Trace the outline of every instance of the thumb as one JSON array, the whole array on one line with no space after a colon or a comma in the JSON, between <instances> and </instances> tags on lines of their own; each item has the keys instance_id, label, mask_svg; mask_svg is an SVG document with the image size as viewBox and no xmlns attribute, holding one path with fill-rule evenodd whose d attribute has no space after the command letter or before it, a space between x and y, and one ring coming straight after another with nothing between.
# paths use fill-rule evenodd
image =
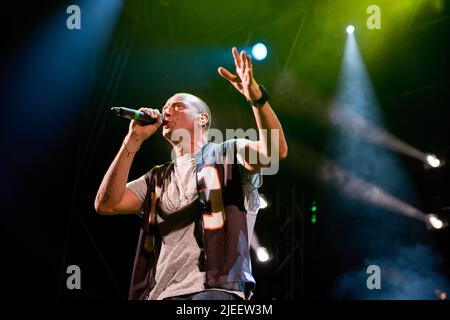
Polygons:
<instances>
[{"instance_id":1,"label":"thumb","mask_svg":"<svg viewBox=\"0 0 450 320\"><path fill-rule=\"evenodd\" d=\"M219 67L218 70L218 72L222 77L231 82L236 82L238 80L238 76L237 76L233 74L229 71L226 69L222 67Z\"/></svg>"}]
</instances>

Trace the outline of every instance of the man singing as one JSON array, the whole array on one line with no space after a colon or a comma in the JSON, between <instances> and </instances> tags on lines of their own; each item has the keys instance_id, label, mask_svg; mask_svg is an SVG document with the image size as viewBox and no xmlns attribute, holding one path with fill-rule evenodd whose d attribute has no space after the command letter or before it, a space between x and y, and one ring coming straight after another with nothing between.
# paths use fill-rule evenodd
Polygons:
<instances>
[{"instance_id":1,"label":"man singing","mask_svg":"<svg viewBox=\"0 0 450 320\"><path fill-rule=\"evenodd\" d=\"M269 103L267 90L254 80L251 57L233 47L232 52L236 68L236 75L222 67L218 69L219 74L233 85L249 102L252 107L258 129L258 139L254 141L243 139L231 139L221 143L208 142L207 135L211 122L211 113L206 103L196 96L185 93L178 93L168 99L161 113L156 109L142 108L139 110L158 120L154 124L145 126L134 120L130 122L129 130L118 153L107 171L99 188L95 201L96 212L108 215L138 213L143 219L130 286L129 299L146 299L227 300L250 299L255 283L251 271L250 244L259 204L258 188L262 182L261 171L280 159L286 158L288 149L281 125ZM135 155L144 141L156 132L162 125L162 134L172 146L172 161L154 167L142 177L127 183L129 171Z\"/></svg>"}]
</instances>

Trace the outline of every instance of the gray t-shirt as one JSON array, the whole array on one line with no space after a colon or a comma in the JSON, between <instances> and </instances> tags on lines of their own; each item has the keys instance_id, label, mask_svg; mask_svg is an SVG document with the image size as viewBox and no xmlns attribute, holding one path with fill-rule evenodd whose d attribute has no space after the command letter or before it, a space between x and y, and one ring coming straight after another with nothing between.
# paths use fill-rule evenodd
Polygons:
<instances>
[{"instance_id":1,"label":"gray t-shirt","mask_svg":"<svg viewBox=\"0 0 450 320\"><path fill-rule=\"evenodd\" d=\"M205 290L206 273L199 268L199 258L201 250L194 235L195 223L187 218L179 217L173 218L194 202L198 197L196 182L195 156L187 154L174 160L174 169L166 178L164 182L164 191L160 200L161 211L157 216L157 222L162 234L162 243L155 274L156 285L149 294L148 299L153 300L188 294ZM241 165L241 173L245 207L247 211L247 220L249 243L250 244L256 219L260 204L258 190L262 183L262 174L251 174ZM127 184L127 188L133 192L142 203L144 201L147 191L147 186L145 180L147 174ZM251 140L241 139L236 139L237 151L243 148ZM244 293L232 292L238 295L244 298ZM179 220L188 221L180 225ZM242 160L238 155L238 160L242 165ZM157 190L157 196L160 196L160 190Z\"/></svg>"}]
</instances>

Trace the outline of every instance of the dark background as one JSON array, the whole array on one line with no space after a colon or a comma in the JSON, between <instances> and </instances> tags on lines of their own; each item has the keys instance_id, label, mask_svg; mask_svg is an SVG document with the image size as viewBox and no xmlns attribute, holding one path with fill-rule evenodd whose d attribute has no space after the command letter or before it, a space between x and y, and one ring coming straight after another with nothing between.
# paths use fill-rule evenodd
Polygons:
<instances>
[{"instance_id":1,"label":"dark background","mask_svg":"<svg viewBox=\"0 0 450 320\"><path fill-rule=\"evenodd\" d=\"M140 222L137 216L104 217L95 213L93 202L100 182L127 132L128 122L114 117L109 111L111 106L160 107L175 92L189 92L204 98L213 112L212 126L219 129L255 127L251 110L242 96L216 73L218 65L232 69L231 46L247 49L261 40L269 47L267 60L254 62L255 78L269 89L273 108L283 125L289 146L289 154L276 176L267 176L261 189L272 205L260 211L256 231L262 244L268 247L273 258L266 266L253 261L257 284L255 299L438 299L437 290L449 290L449 231L429 231L422 222L367 202L320 178L324 158L339 162L337 137L344 139L329 123L328 117L337 88L346 39L345 26L352 22L356 27L355 36L378 102L377 108L387 132L422 152L432 152L449 162L450 141L449 116L449 4L444 1L291 1L138 1L14 2L2 11L1 97L2 185L2 286L13 298L31 294L40 299L126 299ZM359 148L362 155L340 165L397 198L426 213L433 212L445 218L450 207L448 166L433 170L425 170L422 162L404 154L363 143ZM135 159L129 179L137 178L156 164L167 161L170 153L169 144L156 134L148 140ZM377 263L382 269L382 290L369 291L365 286L366 267ZM72 264L79 265L82 271L82 291L66 290L66 267ZM82 29L70 31L66 28L66 7L78 3L82 14ZM379 4L382 14L382 30L369 30L365 26L369 4ZM297 217L291 238L282 227L291 212ZM312 225L310 208L314 200L318 205L317 222ZM280 204L276 197L286 197L291 191L295 194ZM376 167L386 159L396 166ZM300 246L289 254L293 238ZM366 171L358 171L358 162L366 163ZM288 265L280 265L286 257L291 258ZM286 210L286 201L293 205Z\"/></svg>"}]
</instances>

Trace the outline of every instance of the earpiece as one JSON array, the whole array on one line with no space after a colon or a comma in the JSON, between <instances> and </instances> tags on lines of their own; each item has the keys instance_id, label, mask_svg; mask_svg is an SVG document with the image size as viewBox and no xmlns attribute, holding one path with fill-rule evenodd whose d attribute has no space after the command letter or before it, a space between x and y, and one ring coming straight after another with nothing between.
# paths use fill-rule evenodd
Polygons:
<instances>
[{"instance_id":1,"label":"earpiece","mask_svg":"<svg viewBox=\"0 0 450 320\"><path fill-rule=\"evenodd\" d=\"M203 121L207 120L207 119L204 114L201 114L200 116L200 120Z\"/></svg>"}]
</instances>

